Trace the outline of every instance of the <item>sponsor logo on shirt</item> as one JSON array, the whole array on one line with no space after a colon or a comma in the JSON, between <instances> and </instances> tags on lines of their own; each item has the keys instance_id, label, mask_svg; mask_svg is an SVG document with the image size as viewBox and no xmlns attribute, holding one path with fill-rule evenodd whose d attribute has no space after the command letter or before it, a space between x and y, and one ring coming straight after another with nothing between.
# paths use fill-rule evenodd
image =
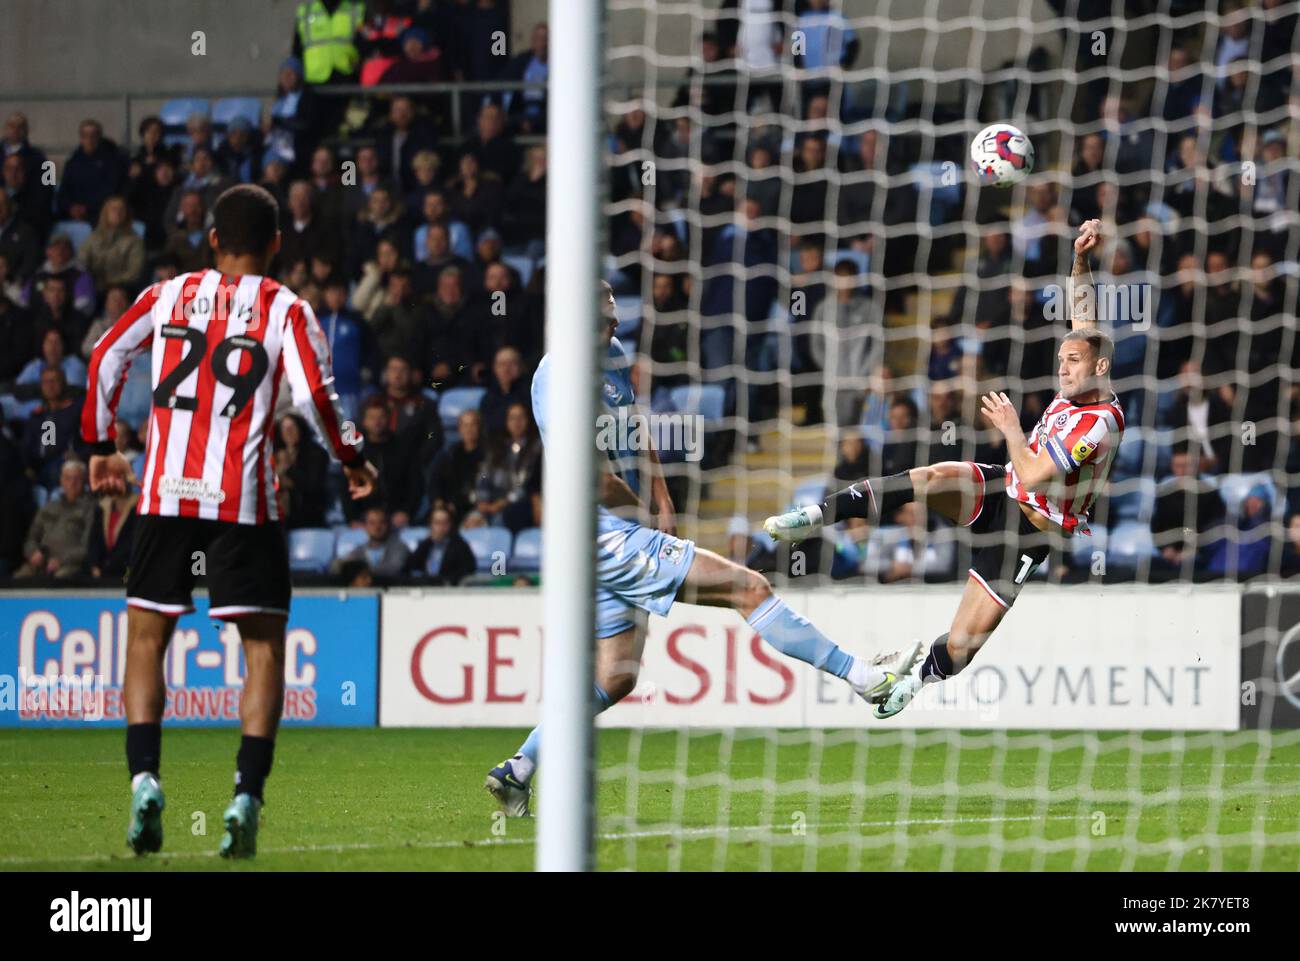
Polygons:
<instances>
[{"instance_id":1,"label":"sponsor logo on shirt","mask_svg":"<svg viewBox=\"0 0 1300 961\"><path fill-rule=\"evenodd\" d=\"M225 499L225 491L214 487L201 478L164 476L159 483L160 496L169 496L187 500L196 500L208 503L221 504Z\"/></svg>"},{"instance_id":2,"label":"sponsor logo on shirt","mask_svg":"<svg viewBox=\"0 0 1300 961\"><path fill-rule=\"evenodd\" d=\"M1097 446L1096 442L1089 441L1086 437L1080 439L1072 449L1071 453L1076 462L1083 463L1096 450Z\"/></svg>"}]
</instances>

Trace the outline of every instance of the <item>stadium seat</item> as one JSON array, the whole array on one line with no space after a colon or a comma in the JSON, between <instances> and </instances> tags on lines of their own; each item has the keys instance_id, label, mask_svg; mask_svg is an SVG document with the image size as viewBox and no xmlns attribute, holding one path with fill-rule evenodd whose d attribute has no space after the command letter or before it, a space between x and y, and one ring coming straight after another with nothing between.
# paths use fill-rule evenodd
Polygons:
<instances>
[{"instance_id":1,"label":"stadium seat","mask_svg":"<svg viewBox=\"0 0 1300 961\"><path fill-rule=\"evenodd\" d=\"M503 255L501 259L504 264L515 271L519 276L521 286L527 286L532 276L534 268L534 263L531 257L516 255Z\"/></svg>"},{"instance_id":2,"label":"stadium seat","mask_svg":"<svg viewBox=\"0 0 1300 961\"><path fill-rule=\"evenodd\" d=\"M540 528L529 528L520 531L515 538L509 567L513 571L527 571L531 572L540 570L542 545L542 532Z\"/></svg>"},{"instance_id":3,"label":"stadium seat","mask_svg":"<svg viewBox=\"0 0 1300 961\"><path fill-rule=\"evenodd\" d=\"M37 485L33 487L33 498L37 510L44 506L50 499L50 493L48 489L42 486Z\"/></svg>"},{"instance_id":4,"label":"stadium seat","mask_svg":"<svg viewBox=\"0 0 1300 961\"><path fill-rule=\"evenodd\" d=\"M450 221L449 226L449 244L453 255L458 256L467 261L473 261L475 256L473 248L472 238L466 225L459 221ZM419 227L413 232L412 249L413 261L417 263L424 259L426 251L425 246L428 230L428 224Z\"/></svg>"},{"instance_id":5,"label":"stadium seat","mask_svg":"<svg viewBox=\"0 0 1300 961\"><path fill-rule=\"evenodd\" d=\"M1150 477L1134 477L1112 483L1112 492L1109 497L1103 501L1107 506L1108 513L1107 518L1112 525L1120 521L1137 521L1144 525L1149 524L1156 497L1156 481Z\"/></svg>"},{"instance_id":6,"label":"stadium seat","mask_svg":"<svg viewBox=\"0 0 1300 961\"><path fill-rule=\"evenodd\" d=\"M817 478L812 480L804 481L797 486L794 493L794 500L789 509L794 509L800 507L820 504L824 498L827 484L826 478Z\"/></svg>"},{"instance_id":7,"label":"stadium seat","mask_svg":"<svg viewBox=\"0 0 1300 961\"><path fill-rule=\"evenodd\" d=\"M258 98L246 97L221 98L213 103L211 115L215 132L223 132L236 117L244 117L254 130L260 129L261 122L262 104Z\"/></svg>"},{"instance_id":8,"label":"stadium seat","mask_svg":"<svg viewBox=\"0 0 1300 961\"><path fill-rule=\"evenodd\" d=\"M212 112L209 102L202 98L190 97L172 99L164 102L159 110L158 116L165 128L178 128L183 131L190 116L196 113L211 117Z\"/></svg>"},{"instance_id":9,"label":"stadium seat","mask_svg":"<svg viewBox=\"0 0 1300 961\"><path fill-rule=\"evenodd\" d=\"M1218 480L1218 490L1226 508L1228 517L1233 517L1237 515L1243 502L1251 489L1257 485L1263 485L1268 488L1270 495L1272 516L1277 517L1283 499L1275 485L1272 476L1266 472L1246 474L1224 474Z\"/></svg>"},{"instance_id":10,"label":"stadium seat","mask_svg":"<svg viewBox=\"0 0 1300 961\"><path fill-rule=\"evenodd\" d=\"M1115 458L1113 476L1116 480L1143 476L1144 442L1143 434L1140 428L1132 428L1125 431Z\"/></svg>"},{"instance_id":11,"label":"stadium seat","mask_svg":"<svg viewBox=\"0 0 1300 961\"><path fill-rule=\"evenodd\" d=\"M1125 521L1110 530L1107 541L1106 553L1107 565L1124 568L1138 567L1143 558L1155 557L1156 553L1153 537L1148 524L1131 521Z\"/></svg>"},{"instance_id":12,"label":"stadium seat","mask_svg":"<svg viewBox=\"0 0 1300 961\"><path fill-rule=\"evenodd\" d=\"M1091 566L1093 553L1099 550L1105 553L1108 543L1108 529L1100 524L1090 524L1091 536L1074 535L1070 539L1071 562L1074 566L1084 568Z\"/></svg>"},{"instance_id":13,"label":"stadium seat","mask_svg":"<svg viewBox=\"0 0 1300 961\"><path fill-rule=\"evenodd\" d=\"M164 145L171 147L187 144L189 139L186 130L186 123L191 115L197 113L211 117L211 111L209 103L205 98L174 98L163 103L159 111L158 116L164 126Z\"/></svg>"},{"instance_id":14,"label":"stadium seat","mask_svg":"<svg viewBox=\"0 0 1300 961\"><path fill-rule=\"evenodd\" d=\"M501 558L510 558L512 542L510 531L503 527L477 527L461 530L461 534L475 555L478 571L489 572L493 566L494 555L499 554Z\"/></svg>"},{"instance_id":15,"label":"stadium seat","mask_svg":"<svg viewBox=\"0 0 1300 961\"><path fill-rule=\"evenodd\" d=\"M428 528L422 525L409 525L398 531L400 538L410 552L414 553L418 548L421 542L428 534Z\"/></svg>"},{"instance_id":16,"label":"stadium seat","mask_svg":"<svg viewBox=\"0 0 1300 961\"><path fill-rule=\"evenodd\" d=\"M631 338L640 328L642 320L642 302L640 296L632 295L630 296L619 296L615 298L616 312L619 323L616 329L616 335L621 339Z\"/></svg>"},{"instance_id":17,"label":"stadium seat","mask_svg":"<svg viewBox=\"0 0 1300 961\"><path fill-rule=\"evenodd\" d=\"M435 389L431 387L426 387L421 390L424 396L436 405L439 401L439 392Z\"/></svg>"},{"instance_id":18,"label":"stadium seat","mask_svg":"<svg viewBox=\"0 0 1300 961\"><path fill-rule=\"evenodd\" d=\"M336 537L335 548L335 556L340 558L367 542L368 536L364 529L354 528L344 526L335 528Z\"/></svg>"},{"instance_id":19,"label":"stadium seat","mask_svg":"<svg viewBox=\"0 0 1300 961\"><path fill-rule=\"evenodd\" d=\"M930 197L929 210L930 226L939 226L951 222L954 210L960 206L962 193L961 187L962 177L957 175L953 184L945 184L942 178L949 172L944 162L935 161L931 163L920 163L912 165L913 184L918 194L918 203L924 204L927 193Z\"/></svg>"},{"instance_id":20,"label":"stadium seat","mask_svg":"<svg viewBox=\"0 0 1300 961\"><path fill-rule=\"evenodd\" d=\"M442 392L439 401L439 410L444 431L456 431L459 417L465 410L478 410L486 389L482 387L453 387Z\"/></svg>"},{"instance_id":21,"label":"stadium seat","mask_svg":"<svg viewBox=\"0 0 1300 961\"><path fill-rule=\"evenodd\" d=\"M333 558L335 547L335 532L327 528L305 528L289 531L289 560L291 570L301 572L324 572Z\"/></svg>"},{"instance_id":22,"label":"stadium seat","mask_svg":"<svg viewBox=\"0 0 1300 961\"><path fill-rule=\"evenodd\" d=\"M132 226L133 232L138 236L143 239L146 234L147 226L144 221L138 220L132 220Z\"/></svg>"},{"instance_id":23,"label":"stadium seat","mask_svg":"<svg viewBox=\"0 0 1300 961\"><path fill-rule=\"evenodd\" d=\"M11 394L0 395L0 408L3 412L4 421L9 424L19 424L27 418L24 412L24 404Z\"/></svg>"},{"instance_id":24,"label":"stadium seat","mask_svg":"<svg viewBox=\"0 0 1300 961\"><path fill-rule=\"evenodd\" d=\"M56 223L52 230L51 236L62 233L68 237L74 247L74 253L79 254L82 246L94 229L90 224L82 221L64 220Z\"/></svg>"},{"instance_id":25,"label":"stadium seat","mask_svg":"<svg viewBox=\"0 0 1300 961\"><path fill-rule=\"evenodd\" d=\"M698 385L681 385L671 388L670 395L673 408L679 413L701 414L707 426L715 426L724 419L726 390L721 384L700 384Z\"/></svg>"}]
</instances>

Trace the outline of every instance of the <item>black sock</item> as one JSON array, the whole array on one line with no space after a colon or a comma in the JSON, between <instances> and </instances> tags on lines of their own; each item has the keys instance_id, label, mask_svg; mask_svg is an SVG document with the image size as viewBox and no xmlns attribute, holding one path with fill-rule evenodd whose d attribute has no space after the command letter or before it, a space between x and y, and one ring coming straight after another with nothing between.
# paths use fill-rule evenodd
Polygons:
<instances>
[{"instance_id":1,"label":"black sock","mask_svg":"<svg viewBox=\"0 0 1300 961\"><path fill-rule=\"evenodd\" d=\"M263 799L264 783L271 770L274 747L274 739L247 735L243 735L237 758L237 769L234 794L247 793L259 801Z\"/></svg>"},{"instance_id":2,"label":"black sock","mask_svg":"<svg viewBox=\"0 0 1300 961\"><path fill-rule=\"evenodd\" d=\"M159 774L161 749L161 723L139 723L126 725L126 751L129 773L132 778L141 773Z\"/></svg>"},{"instance_id":3,"label":"black sock","mask_svg":"<svg viewBox=\"0 0 1300 961\"><path fill-rule=\"evenodd\" d=\"M888 522L899 507L916 499L909 471L904 471L897 474L863 480L833 494L822 504L823 524L828 526L840 520L853 517L866 518L873 524Z\"/></svg>"},{"instance_id":4,"label":"black sock","mask_svg":"<svg viewBox=\"0 0 1300 961\"><path fill-rule=\"evenodd\" d=\"M955 668L947 647L949 634L945 633L934 642L920 669L920 678L924 681L932 679L943 680L957 674L959 669Z\"/></svg>"}]
</instances>

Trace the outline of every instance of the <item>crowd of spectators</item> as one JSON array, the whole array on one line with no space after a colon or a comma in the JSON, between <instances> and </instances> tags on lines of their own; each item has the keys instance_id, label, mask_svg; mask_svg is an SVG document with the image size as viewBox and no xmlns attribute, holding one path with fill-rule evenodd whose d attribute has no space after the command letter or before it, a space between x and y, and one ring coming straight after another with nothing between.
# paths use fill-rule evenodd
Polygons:
<instances>
[{"instance_id":1,"label":"crowd of spectators","mask_svg":"<svg viewBox=\"0 0 1300 961\"><path fill-rule=\"evenodd\" d=\"M1150 477L1162 488L1142 518L1155 537L1154 562L1242 573L1241 551L1217 560L1210 528L1282 520L1292 567L1299 541L1300 471L1295 275L1297 122L1279 108L1299 102L1286 62L1296 19L1229 5L1220 34L1201 22L1177 31L1153 84L1064 85L1080 134L1038 137L1040 171L1013 210L1005 194L931 190L916 173L932 160L963 155L968 130L925 139L905 122L953 120L929 92L841 81L833 68L853 65L866 41L822 0L796 0L786 16L757 29L730 0L699 40L697 59L666 108L649 96L609 122L609 281L635 305L624 319L641 393L662 410L675 386L701 382L721 388L735 431L712 435L715 464L795 410L840 432L840 475L881 474L940 459L1005 460L1000 440L974 422L974 396L989 382L1023 391L1026 428L1050 399L1057 323L1046 308L1050 284L1066 273L1073 225L1096 215L1118 228L1101 260L1098 281L1151 284L1156 308L1150 330L1117 328L1116 378L1130 423L1161 435L1116 477ZM213 200L232 183L259 182L280 200L282 245L272 272L313 304L330 341L339 398L380 470L381 488L363 503L341 498L339 479L300 416L282 411L274 437L280 503L290 529L353 526L367 538L330 566L348 584L416 578L455 584L475 568L460 532L482 525L520 532L541 524L540 450L527 387L542 350L547 106L544 90L384 92L392 84L469 80L545 82L547 27L533 27L526 51L501 50L495 36L511 31L506 0L371 1L351 41L355 52L310 82L300 25L261 116L218 124L202 110L172 128L153 115L140 121L128 152L89 118L56 177L19 111L5 119L0 217L0 482L6 490L0 571L16 577L121 577L134 500L90 497L76 431L90 348L146 284L212 264L205 233ZM1213 475L1273 471L1283 496L1252 496L1220 515L1202 489ZM146 370L135 370L122 395L118 448L138 459L151 400ZM947 307L918 309L918 275L966 271ZM443 409L448 390L478 388L470 410ZM916 576L923 554L891 560L889 578ZM916 511L896 521L904 530L933 523ZM365 96L336 96L338 83L371 87ZM429 532L419 545L398 535L414 528ZM791 29L805 41L790 60ZM341 0L312 0L331 13Z\"/></svg>"}]
</instances>

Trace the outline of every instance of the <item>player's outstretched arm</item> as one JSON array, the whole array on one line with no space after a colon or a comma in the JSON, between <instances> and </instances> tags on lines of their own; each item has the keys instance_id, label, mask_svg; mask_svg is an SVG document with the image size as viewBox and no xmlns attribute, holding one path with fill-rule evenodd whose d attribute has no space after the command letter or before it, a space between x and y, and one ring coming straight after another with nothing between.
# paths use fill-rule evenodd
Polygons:
<instances>
[{"instance_id":1,"label":"player's outstretched arm","mask_svg":"<svg viewBox=\"0 0 1300 961\"><path fill-rule=\"evenodd\" d=\"M1092 272L1089 263L1089 253L1100 245L1102 237L1102 224L1099 219L1085 221L1079 228L1079 236L1074 243L1074 259L1070 281L1071 320L1073 329L1096 327L1096 293L1092 283Z\"/></svg>"}]
</instances>

